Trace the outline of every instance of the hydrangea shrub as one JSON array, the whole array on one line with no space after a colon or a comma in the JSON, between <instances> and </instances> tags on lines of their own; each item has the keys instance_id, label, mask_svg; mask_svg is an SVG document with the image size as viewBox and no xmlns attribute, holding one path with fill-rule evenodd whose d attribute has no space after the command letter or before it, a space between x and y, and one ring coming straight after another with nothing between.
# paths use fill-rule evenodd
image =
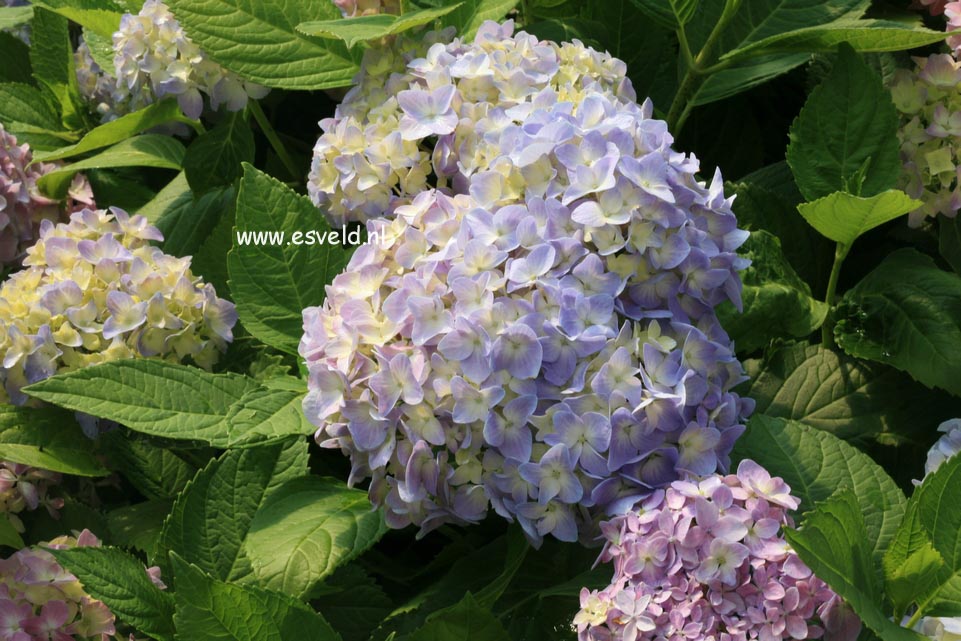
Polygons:
<instances>
[{"instance_id":1,"label":"hydrangea shrub","mask_svg":"<svg viewBox=\"0 0 961 641\"><path fill-rule=\"evenodd\" d=\"M739 464L736 474L695 477L673 482L666 490L658 490L629 513L602 523L604 546L599 561L613 564L614 573L610 586L600 590L581 590L581 609L574 619L580 641L659 639L678 641L686 639L758 639L764 641L823 638L853 641L860 631L860 623L835 593L802 562L781 535L782 528L794 526L788 510L796 510L799 504L788 485L747 458Z\"/></svg>"}]
</instances>

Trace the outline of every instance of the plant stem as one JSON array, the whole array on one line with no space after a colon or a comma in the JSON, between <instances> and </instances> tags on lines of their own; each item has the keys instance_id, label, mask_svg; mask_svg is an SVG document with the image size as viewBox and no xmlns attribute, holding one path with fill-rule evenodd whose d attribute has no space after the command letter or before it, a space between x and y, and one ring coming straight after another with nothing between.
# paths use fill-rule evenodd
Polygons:
<instances>
[{"instance_id":1,"label":"plant stem","mask_svg":"<svg viewBox=\"0 0 961 641\"><path fill-rule=\"evenodd\" d=\"M830 275L825 296L825 301L829 308L827 317L821 327L822 345L826 348L830 348L834 346L833 333L834 323L832 306L833 308L840 273L843 262L851 246L837 243L834 261Z\"/></svg>"},{"instance_id":2,"label":"plant stem","mask_svg":"<svg viewBox=\"0 0 961 641\"><path fill-rule=\"evenodd\" d=\"M299 180L302 176L298 167L289 154L272 126L267 118L260 105L255 99L248 101L248 108L252 114L277 155L291 175Z\"/></svg>"},{"instance_id":3,"label":"plant stem","mask_svg":"<svg viewBox=\"0 0 961 641\"><path fill-rule=\"evenodd\" d=\"M683 57L690 63L669 109L667 119L668 126L674 137L678 137L688 115L693 107L690 102L708 76L715 71L724 68L719 64L713 64L715 61L712 55L712 51L717 41L735 15L741 4L740 0L728 0L720 17L696 56L690 61L691 52L683 26L677 30Z\"/></svg>"},{"instance_id":4,"label":"plant stem","mask_svg":"<svg viewBox=\"0 0 961 641\"><path fill-rule=\"evenodd\" d=\"M913 629L920 619L922 614L924 610L920 606L908 621L903 627L909 629Z\"/></svg>"}]
</instances>

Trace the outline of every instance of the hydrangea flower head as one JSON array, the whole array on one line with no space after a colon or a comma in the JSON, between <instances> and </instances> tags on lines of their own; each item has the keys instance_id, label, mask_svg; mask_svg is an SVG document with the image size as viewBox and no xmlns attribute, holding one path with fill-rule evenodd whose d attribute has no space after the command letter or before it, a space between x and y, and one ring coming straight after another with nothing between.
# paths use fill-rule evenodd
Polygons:
<instances>
[{"instance_id":1,"label":"hydrangea flower head","mask_svg":"<svg viewBox=\"0 0 961 641\"><path fill-rule=\"evenodd\" d=\"M10 402L23 405L27 400L20 388L58 373L122 358L157 357L179 362L189 358L202 367L211 367L231 339L236 316L233 304L217 297L213 285L204 282L190 271L190 259L168 256L148 241L163 239L159 231L140 216L131 217L117 207L106 210L85 209L72 214L68 223L42 222L38 242L26 252L25 269L10 276L0 287L0 381Z\"/></svg>"},{"instance_id":2,"label":"hydrangea flower head","mask_svg":"<svg viewBox=\"0 0 961 641\"><path fill-rule=\"evenodd\" d=\"M943 433L939 440L930 448L925 465L925 477L935 472L945 461L961 452L961 419L952 419L939 424L938 431Z\"/></svg>"},{"instance_id":3,"label":"hydrangea flower head","mask_svg":"<svg viewBox=\"0 0 961 641\"><path fill-rule=\"evenodd\" d=\"M58 537L45 545L21 549L6 559L0 559L0 638L13 641L53 640L58 641L105 640L118 637L114 615L104 603L87 595L78 579L64 569L47 549L65 549L75 547L100 547L100 540L87 529L75 536ZM159 578L159 567L144 570L159 589L166 588Z\"/></svg>"},{"instance_id":4,"label":"hydrangea flower head","mask_svg":"<svg viewBox=\"0 0 961 641\"><path fill-rule=\"evenodd\" d=\"M919 227L926 218L941 214L953 218L961 207L961 146L958 142L961 138L961 65L949 54L937 54L924 58L916 58L916 70L901 69L896 72L891 88L894 103L901 115L901 126L899 130L900 150L903 166L901 187L912 197L922 201L924 205L909 214L909 226Z\"/></svg>"},{"instance_id":5,"label":"hydrangea flower head","mask_svg":"<svg viewBox=\"0 0 961 641\"><path fill-rule=\"evenodd\" d=\"M398 199L407 201L428 186L450 186L455 193L466 193L470 182L481 194L481 204L518 202L527 194L563 197L564 203L608 193L601 210L616 209L618 199L641 193L657 196L658 180L654 158L641 162L641 155L672 143L663 122L653 120L638 106L623 62L576 42L558 45L521 32L513 35L513 23L486 22L471 42L451 38L454 31L431 32L421 39L397 38L390 46L368 49L355 85L332 117L320 123L323 132L316 145L307 191L334 223L380 216ZM603 218L603 212L591 206L580 215Z\"/></svg>"},{"instance_id":6,"label":"hydrangea flower head","mask_svg":"<svg viewBox=\"0 0 961 641\"><path fill-rule=\"evenodd\" d=\"M37 185L38 179L58 166L52 163L33 162L33 154L28 144L22 144L0 124L0 271L19 265L27 248L37 239L43 220L59 221L71 212L93 204L93 195L89 184L82 174L77 174L71 184L66 201L62 203L42 195Z\"/></svg>"},{"instance_id":7,"label":"hydrangea flower head","mask_svg":"<svg viewBox=\"0 0 961 641\"><path fill-rule=\"evenodd\" d=\"M735 474L688 477L652 494L637 509L601 524L605 544L599 560L613 564L614 574L610 586L599 591L581 590L580 610L573 620L580 641L607 641L719 639L772 641L822 638L840 641L854 641L860 630L860 622L834 592L808 569L781 535L781 527L794 526L787 511L799 505L782 479L773 478L755 462L744 460Z\"/></svg>"},{"instance_id":8,"label":"hydrangea flower head","mask_svg":"<svg viewBox=\"0 0 961 641\"><path fill-rule=\"evenodd\" d=\"M267 94L267 89L243 79L209 59L201 49L187 37L182 27L164 3L159 0L146 0L138 14L126 14L122 17L119 30L114 34L115 70L121 96L129 92L130 110L136 110L167 95L175 95L184 114L191 118L199 118L204 107L203 95L208 96L211 108L216 110L223 104L231 111L238 111L244 108L249 98L258 99Z\"/></svg>"}]
</instances>

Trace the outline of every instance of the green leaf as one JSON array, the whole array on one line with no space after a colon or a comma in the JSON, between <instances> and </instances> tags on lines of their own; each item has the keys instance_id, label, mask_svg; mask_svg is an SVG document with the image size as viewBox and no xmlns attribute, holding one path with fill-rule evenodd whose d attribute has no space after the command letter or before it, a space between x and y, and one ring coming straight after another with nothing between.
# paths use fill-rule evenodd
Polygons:
<instances>
[{"instance_id":1,"label":"green leaf","mask_svg":"<svg viewBox=\"0 0 961 641\"><path fill-rule=\"evenodd\" d=\"M843 19L828 24L803 28L771 36L725 54L721 60L740 60L771 54L833 52L840 43L846 43L858 52L887 52L911 49L942 41L945 32L931 30L918 25L882 20L859 20Z\"/></svg>"},{"instance_id":2,"label":"green leaf","mask_svg":"<svg viewBox=\"0 0 961 641\"><path fill-rule=\"evenodd\" d=\"M296 355L303 330L303 309L323 303L325 296L325 287L347 262L347 252L339 245L324 244L319 246L297 245L276 246L247 244L241 245L235 242L227 261L231 291L241 322L252 335L271 346ZM259 170L246 165L237 200L236 223L238 232L247 231L284 232L289 239L294 231L317 230L322 233L329 228L310 201Z\"/></svg>"},{"instance_id":3,"label":"green leaf","mask_svg":"<svg viewBox=\"0 0 961 641\"><path fill-rule=\"evenodd\" d=\"M864 198L839 191L811 202L798 205L798 210L808 223L826 237L839 243L849 246L859 237L868 231L918 208L922 203L909 197L904 192L891 189L868 198Z\"/></svg>"},{"instance_id":4,"label":"green leaf","mask_svg":"<svg viewBox=\"0 0 961 641\"><path fill-rule=\"evenodd\" d=\"M84 476L103 476L109 473L95 456L92 441L84 437L78 423L72 414L55 408L31 408L0 405L0 459L63 473Z\"/></svg>"},{"instance_id":5,"label":"green leaf","mask_svg":"<svg viewBox=\"0 0 961 641\"><path fill-rule=\"evenodd\" d=\"M931 592L937 585L937 576L945 566L944 560L931 542L920 521L916 502L911 501L899 528L883 558L883 565L885 580L885 593L895 606L896 619L902 616L910 605L920 600Z\"/></svg>"},{"instance_id":6,"label":"green leaf","mask_svg":"<svg viewBox=\"0 0 961 641\"><path fill-rule=\"evenodd\" d=\"M172 641L174 633L172 622L174 611L174 596L161 590L152 583L143 564L136 558L118 548L102 547L76 547L71 549L48 550L62 566L78 578L86 592L96 599L103 601L119 619L146 634L161 641Z\"/></svg>"},{"instance_id":7,"label":"green leaf","mask_svg":"<svg viewBox=\"0 0 961 641\"><path fill-rule=\"evenodd\" d=\"M0 87L0 120L7 131L16 135L20 144L27 143L36 150L53 149L64 145L71 135L63 132L60 116L47 100L39 88L27 84L11 83L2 83Z\"/></svg>"},{"instance_id":8,"label":"green leaf","mask_svg":"<svg viewBox=\"0 0 961 641\"><path fill-rule=\"evenodd\" d=\"M5 516L0 518L0 547L9 547L18 550L24 548L26 545L19 533L14 527L12 522Z\"/></svg>"},{"instance_id":9,"label":"green leaf","mask_svg":"<svg viewBox=\"0 0 961 641\"><path fill-rule=\"evenodd\" d=\"M911 443L919 436L930 431L929 426L937 424L951 416L952 408L940 395L913 381L893 368L878 364L860 361L821 346L799 343L781 347L761 360L747 360L744 365L750 380L738 389L741 394L757 401L755 413L798 421L846 440L865 442L873 440L887 444Z\"/></svg>"},{"instance_id":10,"label":"green leaf","mask_svg":"<svg viewBox=\"0 0 961 641\"><path fill-rule=\"evenodd\" d=\"M224 420L232 405L258 385L250 379L234 373L212 374L199 369L151 359L131 359L111 362L55 376L25 388L30 395L53 404L116 421L135 431L161 437L206 441L212 444L226 444L226 430Z\"/></svg>"},{"instance_id":11,"label":"green leaf","mask_svg":"<svg viewBox=\"0 0 961 641\"><path fill-rule=\"evenodd\" d=\"M112 71L114 68L114 56L112 38L104 36L85 28L82 31L83 39L93 60L104 70Z\"/></svg>"},{"instance_id":12,"label":"green leaf","mask_svg":"<svg viewBox=\"0 0 961 641\"><path fill-rule=\"evenodd\" d=\"M444 17L443 24L455 27L457 36L466 42L472 41L477 30L483 22L489 20L500 21L518 4L519 0L462 0L454 11Z\"/></svg>"},{"instance_id":13,"label":"green leaf","mask_svg":"<svg viewBox=\"0 0 961 641\"><path fill-rule=\"evenodd\" d=\"M215 127L199 136L189 147L183 161L184 169L188 183L196 195L216 188L230 185L242 176L243 172L242 162L253 162L255 147L253 134L246 121L243 112L233 112L225 115L222 121Z\"/></svg>"},{"instance_id":14,"label":"green leaf","mask_svg":"<svg viewBox=\"0 0 961 641\"><path fill-rule=\"evenodd\" d=\"M336 567L353 559L375 543L387 531L381 511L372 511L366 492L346 488L341 481L311 476L289 481L272 495L254 517L246 544L246 552L262 585L296 596L304 596L314 584L330 574Z\"/></svg>"},{"instance_id":15,"label":"green leaf","mask_svg":"<svg viewBox=\"0 0 961 641\"><path fill-rule=\"evenodd\" d=\"M631 0L634 4L659 26L673 31L690 21L693 16L698 5L698 0Z\"/></svg>"},{"instance_id":16,"label":"green leaf","mask_svg":"<svg viewBox=\"0 0 961 641\"><path fill-rule=\"evenodd\" d=\"M34 10L33 6L28 5L16 7L6 6L0 7L0 30L14 29L20 26L28 23L32 19Z\"/></svg>"},{"instance_id":17,"label":"green leaf","mask_svg":"<svg viewBox=\"0 0 961 641\"><path fill-rule=\"evenodd\" d=\"M950 265L956 273L961 274L961 217L956 216L952 218L944 216L938 217L939 233L939 250L941 255Z\"/></svg>"},{"instance_id":18,"label":"green leaf","mask_svg":"<svg viewBox=\"0 0 961 641\"><path fill-rule=\"evenodd\" d=\"M34 82L33 78L28 45L27 45L9 32L0 31L0 59L4 59L4 64L0 68L0 83L23 83L30 84ZM11 8L0 7L0 20L2 22L3 10ZM32 16L32 10L30 6L15 8L31 10Z\"/></svg>"},{"instance_id":19,"label":"green leaf","mask_svg":"<svg viewBox=\"0 0 961 641\"><path fill-rule=\"evenodd\" d=\"M945 567L938 573L937 588L930 593L918 607L929 616L961 616L961 510L957 509L961 501L961 455L950 458L935 471L927 476L912 498L911 503L917 505L918 517L921 525L945 563Z\"/></svg>"},{"instance_id":20,"label":"green leaf","mask_svg":"<svg viewBox=\"0 0 961 641\"><path fill-rule=\"evenodd\" d=\"M176 198L165 205L160 204L167 195L159 195L145 207L151 215L154 207L162 207L163 211L154 222L164 236L163 248L166 253L176 256L195 256L216 227L225 213L233 209L236 198L236 189L232 186L217 188L198 196L188 189L179 193Z\"/></svg>"},{"instance_id":21,"label":"green leaf","mask_svg":"<svg viewBox=\"0 0 961 641\"><path fill-rule=\"evenodd\" d=\"M835 337L841 347L850 355L887 363L906 372L925 385L938 387L961 396L961 352L956 347L961 344L961 278L957 274L940 270L932 259L912 249L901 249L889 255L855 287L846 293L838 310L839 322L835 329Z\"/></svg>"},{"instance_id":22,"label":"green leaf","mask_svg":"<svg viewBox=\"0 0 961 641\"><path fill-rule=\"evenodd\" d=\"M72 128L81 128L85 121L80 114L84 109L75 72L73 50L70 39L68 19L41 8L37 7L31 25L31 43L30 58L34 76L40 86L47 90L59 107L63 123Z\"/></svg>"},{"instance_id":23,"label":"green leaf","mask_svg":"<svg viewBox=\"0 0 961 641\"><path fill-rule=\"evenodd\" d=\"M266 86L290 89L320 89L349 85L357 69L357 61L342 43L313 38L296 32L296 26L304 22L336 19L342 16L331 2L287 2L283 0L169 0L168 5L194 41L215 61L245 78Z\"/></svg>"},{"instance_id":24,"label":"green leaf","mask_svg":"<svg viewBox=\"0 0 961 641\"><path fill-rule=\"evenodd\" d=\"M137 134L170 122L186 122L190 124L197 124L183 115L175 98L167 98L137 111L122 116L114 120L96 127L86 134L77 144L66 146L51 152L36 154L36 159L47 162L69 158L110 146L128 139Z\"/></svg>"},{"instance_id":25,"label":"green leaf","mask_svg":"<svg viewBox=\"0 0 961 641\"><path fill-rule=\"evenodd\" d=\"M477 641L510 641L507 633L491 612L479 605L469 591L458 604L437 612L428 617L426 624L411 636L411 641L446 641L454 639Z\"/></svg>"},{"instance_id":26,"label":"green leaf","mask_svg":"<svg viewBox=\"0 0 961 641\"><path fill-rule=\"evenodd\" d=\"M158 554L158 547L163 523L172 509L172 500L166 499L148 501L114 509L107 514L107 522L112 541L124 546L137 548L145 553L148 559L155 560Z\"/></svg>"},{"instance_id":27,"label":"green leaf","mask_svg":"<svg viewBox=\"0 0 961 641\"><path fill-rule=\"evenodd\" d=\"M57 13L66 18L106 38L112 38L112 34L118 30L124 8L110 0L31 0L31 3Z\"/></svg>"},{"instance_id":28,"label":"green leaf","mask_svg":"<svg viewBox=\"0 0 961 641\"><path fill-rule=\"evenodd\" d=\"M838 191L849 191L859 196L873 196L896 185L901 169L897 136L898 116L888 91L877 74L848 45L842 45L830 75L813 91L791 127L787 158L800 190L807 200L814 200ZM864 179L861 184L851 185L858 178Z\"/></svg>"},{"instance_id":29,"label":"green leaf","mask_svg":"<svg viewBox=\"0 0 961 641\"><path fill-rule=\"evenodd\" d=\"M324 593L310 601L345 641L368 641L371 633L392 610L392 602L379 585L361 568L355 564L340 566L323 584Z\"/></svg>"},{"instance_id":30,"label":"green leaf","mask_svg":"<svg viewBox=\"0 0 961 641\"><path fill-rule=\"evenodd\" d=\"M456 9L460 3L434 9L426 9L414 11L398 16L386 14L365 15L342 19L306 22L298 25L296 30L309 36L343 40L349 48L361 42L380 39L390 35L397 34L432 22Z\"/></svg>"},{"instance_id":31,"label":"green leaf","mask_svg":"<svg viewBox=\"0 0 961 641\"><path fill-rule=\"evenodd\" d=\"M229 426L229 447L245 447L254 446L295 435L299 436L310 435L316 431L316 427L307 420L302 408L306 390L305 382L299 379L285 377L265 381L262 387L249 391L231 409L225 419Z\"/></svg>"},{"instance_id":32,"label":"green leaf","mask_svg":"<svg viewBox=\"0 0 961 641\"><path fill-rule=\"evenodd\" d=\"M249 582L253 578L251 566L243 547L250 534L251 521L272 494L276 493L283 483L307 474L307 444L302 440L263 448L229 451L206 466L178 497L162 531L160 543L162 549L173 552L221 580Z\"/></svg>"},{"instance_id":33,"label":"green leaf","mask_svg":"<svg viewBox=\"0 0 961 641\"><path fill-rule=\"evenodd\" d=\"M813 511L807 514L800 530L788 530L784 534L799 556L817 576L827 582L854 610L865 624L886 641L920 641L925 638L892 622L882 608L881 587L877 581L869 547L865 545L867 533L861 511L863 506L850 488L842 488L827 499L819 503Z\"/></svg>"},{"instance_id":34,"label":"green leaf","mask_svg":"<svg viewBox=\"0 0 961 641\"><path fill-rule=\"evenodd\" d=\"M91 169L83 172L90 184L97 202L106 203L120 208L128 212L134 212L153 199L156 193L144 179L143 173L129 167L123 169Z\"/></svg>"},{"instance_id":35,"label":"green leaf","mask_svg":"<svg viewBox=\"0 0 961 641\"><path fill-rule=\"evenodd\" d=\"M742 0L728 27L722 32L713 51L720 56L773 36L798 29L827 24L843 18L854 19L860 17L871 3L866 0L834 0L830 2L820 2L812 0ZM711 75L692 98L694 105L703 105L734 95L786 72L810 60L810 55L803 54L781 54L752 58ZM699 51L722 14L725 2L701 2L686 28L693 51Z\"/></svg>"},{"instance_id":36,"label":"green leaf","mask_svg":"<svg viewBox=\"0 0 961 641\"><path fill-rule=\"evenodd\" d=\"M65 195L73 176L81 170L123 167L154 167L180 170L184 154L184 146L173 137L159 134L143 134L125 140L93 156L47 173L38 180L38 185L45 193L58 197Z\"/></svg>"},{"instance_id":37,"label":"green leaf","mask_svg":"<svg viewBox=\"0 0 961 641\"><path fill-rule=\"evenodd\" d=\"M802 338L808 336L824 322L828 306L812 297L810 288L795 272L782 253L780 239L765 231L754 231L738 253L751 260L750 266L741 273L743 312L738 312L731 302L718 309L719 318L740 352L751 352L768 345L774 338L793 337Z\"/></svg>"},{"instance_id":38,"label":"green leaf","mask_svg":"<svg viewBox=\"0 0 961 641\"><path fill-rule=\"evenodd\" d=\"M185 208L194 200L184 173L180 172L156 194L154 198L141 207L136 213L145 217L152 224L156 224L164 215L173 215L173 211L181 208Z\"/></svg>"},{"instance_id":39,"label":"green leaf","mask_svg":"<svg viewBox=\"0 0 961 641\"><path fill-rule=\"evenodd\" d=\"M175 576L176 610L174 616L177 641L341 641L339 637L322 617L303 604L285 595L253 587L218 581L208 576L201 570L173 554L172 559Z\"/></svg>"},{"instance_id":40,"label":"green leaf","mask_svg":"<svg viewBox=\"0 0 961 641\"><path fill-rule=\"evenodd\" d=\"M754 460L775 475L783 478L801 500L800 512L805 512L813 508L816 502L824 500L839 488L848 487L854 492L860 506L866 530L864 539L878 560L892 538L904 513L905 497L891 478L867 455L833 435L807 426L801 423L755 414L750 420L746 434L737 441L732 457L738 460L746 458Z\"/></svg>"},{"instance_id":41,"label":"green leaf","mask_svg":"<svg viewBox=\"0 0 961 641\"><path fill-rule=\"evenodd\" d=\"M142 494L149 499L167 499L174 498L197 472L197 468L179 457L169 449L157 446L125 430L114 430L99 437L107 456L108 464L111 469L119 472Z\"/></svg>"}]
</instances>

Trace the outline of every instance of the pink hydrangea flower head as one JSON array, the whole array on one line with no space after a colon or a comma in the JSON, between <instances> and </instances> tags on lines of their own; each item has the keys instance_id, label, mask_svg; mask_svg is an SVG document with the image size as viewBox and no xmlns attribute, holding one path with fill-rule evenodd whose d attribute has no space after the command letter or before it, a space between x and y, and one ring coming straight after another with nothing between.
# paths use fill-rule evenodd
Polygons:
<instances>
[{"instance_id":1,"label":"pink hydrangea flower head","mask_svg":"<svg viewBox=\"0 0 961 641\"><path fill-rule=\"evenodd\" d=\"M860 622L834 592L804 565L780 534L781 527L793 525L787 511L799 505L782 479L772 477L753 461L742 461L736 475L697 477L677 481L641 507L602 524L604 547L598 561L612 563L614 573L610 585L602 590L581 590L580 609L573 622L580 641L750 639L773 641L823 638L833 641L854 641L860 632Z\"/></svg>"}]
</instances>

